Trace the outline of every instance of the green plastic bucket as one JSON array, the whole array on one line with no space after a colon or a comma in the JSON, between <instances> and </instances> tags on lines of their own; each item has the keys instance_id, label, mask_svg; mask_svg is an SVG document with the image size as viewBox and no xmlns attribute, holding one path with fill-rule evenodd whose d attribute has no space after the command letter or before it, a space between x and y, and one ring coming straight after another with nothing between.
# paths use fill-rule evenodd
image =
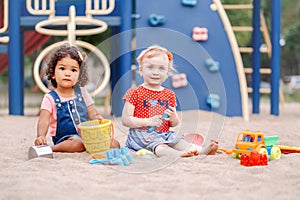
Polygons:
<instances>
[{"instance_id":1,"label":"green plastic bucket","mask_svg":"<svg viewBox=\"0 0 300 200\"><path fill-rule=\"evenodd\" d=\"M277 136L266 136L264 137L265 141L265 146L271 146L276 144L279 139L279 137Z\"/></svg>"}]
</instances>

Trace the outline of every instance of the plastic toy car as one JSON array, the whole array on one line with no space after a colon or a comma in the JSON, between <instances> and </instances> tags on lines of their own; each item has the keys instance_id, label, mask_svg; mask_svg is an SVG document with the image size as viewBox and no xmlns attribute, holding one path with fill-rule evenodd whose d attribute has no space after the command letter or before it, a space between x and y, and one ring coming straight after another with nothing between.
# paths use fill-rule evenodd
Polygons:
<instances>
[{"instance_id":1,"label":"plastic toy car","mask_svg":"<svg viewBox=\"0 0 300 200\"><path fill-rule=\"evenodd\" d=\"M268 155L270 160L275 160L280 158L281 156L281 151L279 147L275 146L274 146L279 139L279 137L277 136L264 136L263 132L258 131L254 132L248 130L240 132L237 138L236 143L232 150L228 150L221 148L217 149L225 152L228 154L233 154L234 157L239 158L240 158L242 154L250 154L252 150L255 150L261 154L265 154Z\"/></svg>"}]
</instances>

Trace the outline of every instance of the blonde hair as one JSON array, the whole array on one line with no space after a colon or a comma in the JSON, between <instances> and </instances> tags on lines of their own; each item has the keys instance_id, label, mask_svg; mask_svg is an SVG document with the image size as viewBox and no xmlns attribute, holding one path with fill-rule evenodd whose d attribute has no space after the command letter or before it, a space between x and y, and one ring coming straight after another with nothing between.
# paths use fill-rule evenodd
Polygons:
<instances>
[{"instance_id":1,"label":"blonde hair","mask_svg":"<svg viewBox=\"0 0 300 200\"><path fill-rule=\"evenodd\" d=\"M138 61L139 66L141 66L144 59L145 58L151 58L155 56L160 55L162 53L164 53L167 57L169 62L168 65L170 69L170 72L176 72L176 70L173 66L173 54L165 48L162 47L157 45L153 45L149 47L141 52L137 58L137 63Z\"/></svg>"}]
</instances>

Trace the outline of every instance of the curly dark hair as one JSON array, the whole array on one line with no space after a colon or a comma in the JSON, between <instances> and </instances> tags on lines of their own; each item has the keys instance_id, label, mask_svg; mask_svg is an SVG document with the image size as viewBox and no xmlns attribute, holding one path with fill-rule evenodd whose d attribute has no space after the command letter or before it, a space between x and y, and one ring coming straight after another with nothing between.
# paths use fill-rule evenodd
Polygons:
<instances>
[{"instance_id":1,"label":"curly dark hair","mask_svg":"<svg viewBox=\"0 0 300 200\"><path fill-rule=\"evenodd\" d=\"M55 71L55 68L57 64L57 62L66 57L69 56L73 59L77 61L80 67L80 73L76 85L81 87L85 86L88 82L88 77L87 66L86 61L87 57L85 53L74 46L71 46L67 43L62 45L55 49L51 55L51 56L48 63L47 62L48 67L46 71L47 79L51 81L52 84L56 89L57 85L56 79L53 79Z\"/></svg>"}]
</instances>

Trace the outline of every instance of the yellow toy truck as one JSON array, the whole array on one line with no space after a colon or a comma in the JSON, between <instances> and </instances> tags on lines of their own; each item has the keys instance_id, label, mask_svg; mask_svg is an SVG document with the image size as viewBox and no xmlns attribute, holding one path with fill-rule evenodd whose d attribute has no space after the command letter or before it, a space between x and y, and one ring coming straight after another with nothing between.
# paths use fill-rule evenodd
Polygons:
<instances>
[{"instance_id":1,"label":"yellow toy truck","mask_svg":"<svg viewBox=\"0 0 300 200\"><path fill-rule=\"evenodd\" d=\"M233 154L234 157L239 158L240 158L242 154L250 154L252 150L257 150L260 154L264 154L268 155L270 160L276 160L280 158L281 156L281 151L279 147L275 146L274 146L279 139L279 137L277 136L264 136L264 134L258 130L259 131L253 132L249 130L244 131L240 132L237 138L236 143L232 150L230 150L222 148L217 149L223 151L228 154Z\"/></svg>"}]
</instances>

